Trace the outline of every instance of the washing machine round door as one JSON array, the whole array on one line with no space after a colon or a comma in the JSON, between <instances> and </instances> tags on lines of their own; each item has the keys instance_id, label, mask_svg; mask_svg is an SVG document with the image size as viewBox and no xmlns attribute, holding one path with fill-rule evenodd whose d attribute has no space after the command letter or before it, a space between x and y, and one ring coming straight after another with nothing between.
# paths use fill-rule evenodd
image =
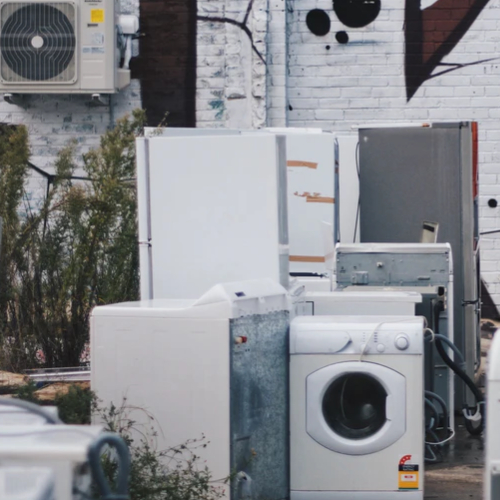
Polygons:
<instances>
[{"instance_id":1,"label":"washing machine round door","mask_svg":"<svg viewBox=\"0 0 500 500\"><path fill-rule=\"evenodd\" d=\"M306 387L307 421L307 433L320 444L334 451L352 455L367 454L382 450L395 442L404 434L406 426L406 385L404 376L392 369L375 363L363 362L344 362L333 364L318 370L307 377Z\"/></svg>"}]
</instances>

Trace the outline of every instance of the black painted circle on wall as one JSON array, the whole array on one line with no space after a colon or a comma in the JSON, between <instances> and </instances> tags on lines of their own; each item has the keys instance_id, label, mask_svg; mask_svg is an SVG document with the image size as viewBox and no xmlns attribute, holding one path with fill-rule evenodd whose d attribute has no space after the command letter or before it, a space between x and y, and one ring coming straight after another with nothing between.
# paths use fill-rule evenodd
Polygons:
<instances>
[{"instance_id":1,"label":"black painted circle on wall","mask_svg":"<svg viewBox=\"0 0 500 500\"><path fill-rule=\"evenodd\" d=\"M368 25L376 19L381 9L381 0L333 0L333 8L339 20L345 25L352 28L359 28Z\"/></svg>"},{"instance_id":2,"label":"black painted circle on wall","mask_svg":"<svg viewBox=\"0 0 500 500\"><path fill-rule=\"evenodd\" d=\"M331 24L330 18L326 12L320 9L314 9L307 13L306 19L306 23L309 30L314 34L318 36L323 36L329 33Z\"/></svg>"},{"instance_id":3,"label":"black painted circle on wall","mask_svg":"<svg viewBox=\"0 0 500 500\"><path fill-rule=\"evenodd\" d=\"M493 198L488 200L488 206L491 208L496 208L498 205L498 203L496 199Z\"/></svg>"},{"instance_id":4,"label":"black painted circle on wall","mask_svg":"<svg viewBox=\"0 0 500 500\"><path fill-rule=\"evenodd\" d=\"M349 39L348 34L344 31L340 31L336 33L335 37L338 43L343 44L344 44L348 43Z\"/></svg>"}]
</instances>

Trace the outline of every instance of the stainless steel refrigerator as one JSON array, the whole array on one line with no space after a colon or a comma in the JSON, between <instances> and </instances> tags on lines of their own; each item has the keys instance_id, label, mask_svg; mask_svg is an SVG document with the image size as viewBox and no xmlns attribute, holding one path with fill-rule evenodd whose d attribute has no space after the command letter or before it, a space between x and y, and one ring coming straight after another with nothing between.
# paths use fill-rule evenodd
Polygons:
<instances>
[{"instance_id":1,"label":"stainless steel refrigerator","mask_svg":"<svg viewBox=\"0 0 500 500\"><path fill-rule=\"evenodd\" d=\"M480 362L480 292L478 234L478 211L477 124L473 122L433 123L404 126L368 126L359 128L360 223L360 242L422 242L423 227L425 222L438 222L437 242L450 243L452 247L454 266L454 338L456 344L464 356L468 375L473 379ZM462 384L457 384L457 405L462 399L463 389ZM466 391L466 403L473 406L474 400L470 391Z\"/></svg>"}]
</instances>

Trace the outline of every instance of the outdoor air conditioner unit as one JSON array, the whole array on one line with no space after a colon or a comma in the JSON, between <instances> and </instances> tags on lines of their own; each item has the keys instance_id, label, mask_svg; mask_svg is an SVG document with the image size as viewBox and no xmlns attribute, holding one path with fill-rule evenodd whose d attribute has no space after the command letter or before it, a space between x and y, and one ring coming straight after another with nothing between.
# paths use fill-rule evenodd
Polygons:
<instances>
[{"instance_id":1,"label":"outdoor air conditioner unit","mask_svg":"<svg viewBox=\"0 0 500 500\"><path fill-rule=\"evenodd\" d=\"M12 94L60 93L105 94L113 93L126 86L130 81L130 71L126 68L119 68L121 58L117 40L123 40L124 36L118 37L117 21L118 17L114 0L83 0L49 1L38 0L30 1L9 0L0 2L0 92Z\"/></svg>"}]
</instances>

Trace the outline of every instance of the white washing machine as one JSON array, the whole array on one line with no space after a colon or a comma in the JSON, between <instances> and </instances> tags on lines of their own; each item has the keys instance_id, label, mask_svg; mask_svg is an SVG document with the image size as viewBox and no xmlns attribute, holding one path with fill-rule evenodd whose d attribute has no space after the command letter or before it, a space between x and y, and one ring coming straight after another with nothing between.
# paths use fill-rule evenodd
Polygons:
<instances>
[{"instance_id":1,"label":"white washing machine","mask_svg":"<svg viewBox=\"0 0 500 500\"><path fill-rule=\"evenodd\" d=\"M423 500L424 426L423 317L410 316L302 316L292 320L290 335L291 500Z\"/></svg>"}]
</instances>

